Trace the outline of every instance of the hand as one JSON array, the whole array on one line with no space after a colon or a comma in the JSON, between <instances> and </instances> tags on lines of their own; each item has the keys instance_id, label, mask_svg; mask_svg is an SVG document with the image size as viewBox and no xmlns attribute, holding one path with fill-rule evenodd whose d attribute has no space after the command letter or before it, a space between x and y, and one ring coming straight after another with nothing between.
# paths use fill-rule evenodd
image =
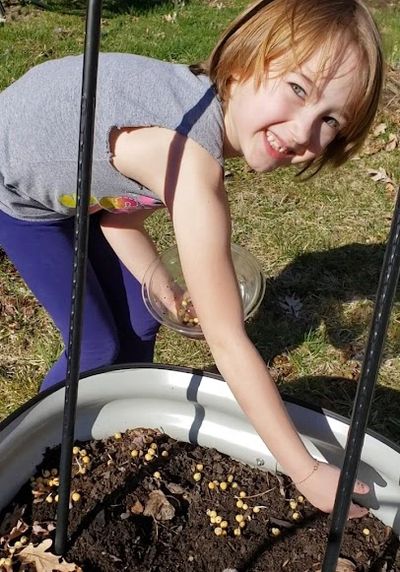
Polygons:
<instances>
[{"instance_id":1,"label":"hand","mask_svg":"<svg viewBox=\"0 0 400 572\"><path fill-rule=\"evenodd\" d=\"M297 489L317 508L324 512L328 513L332 512L341 469L333 465L320 462L317 468L303 483L296 485ZM368 509L352 502L350 506L349 515L349 519L362 517L368 515ZM369 492L369 486L361 481L357 480L354 487L354 493L361 494L365 494Z\"/></svg>"},{"instance_id":2,"label":"hand","mask_svg":"<svg viewBox=\"0 0 400 572\"><path fill-rule=\"evenodd\" d=\"M198 320L197 315L190 296L187 290L176 300L177 316L183 324L194 326L198 325Z\"/></svg>"}]
</instances>

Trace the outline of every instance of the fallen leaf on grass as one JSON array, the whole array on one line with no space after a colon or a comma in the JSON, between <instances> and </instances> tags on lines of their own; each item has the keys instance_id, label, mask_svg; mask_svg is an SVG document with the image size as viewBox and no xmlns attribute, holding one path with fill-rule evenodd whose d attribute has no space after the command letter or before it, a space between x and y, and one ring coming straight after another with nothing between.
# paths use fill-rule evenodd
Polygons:
<instances>
[{"instance_id":1,"label":"fallen leaf on grass","mask_svg":"<svg viewBox=\"0 0 400 572\"><path fill-rule=\"evenodd\" d=\"M373 131L373 135L376 137L386 132L387 126L385 123L379 123L375 128Z\"/></svg>"},{"instance_id":2,"label":"fallen leaf on grass","mask_svg":"<svg viewBox=\"0 0 400 572\"><path fill-rule=\"evenodd\" d=\"M376 182L389 182L393 181L391 179L384 168L381 168L377 170L373 169L369 169L368 172L369 176Z\"/></svg>"},{"instance_id":3,"label":"fallen leaf on grass","mask_svg":"<svg viewBox=\"0 0 400 572\"><path fill-rule=\"evenodd\" d=\"M384 168L377 169L379 170L369 169L368 172L369 175L375 182L379 182L385 184L386 188L389 192L393 192L395 188L395 183L388 173L386 171Z\"/></svg>"},{"instance_id":4,"label":"fallen leaf on grass","mask_svg":"<svg viewBox=\"0 0 400 572\"><path fill-rule=\"evenodd\" d=\"M162 521L167 520L171 520L175 515L175 509L167 499L162 491L154 491L149 494L149 499L145 507L143 514L146 516L151 516L158 520Z\"/></svg>"},{"instance_id":5,"label":"fallen leaf on grass","mask_svg":"<svg viewBox=\"0 0 400 572\"><path fill-rule=\"evenodd\" d=\"M391 134L390 133L389 138L385 145L385 150L387 151L391 151L395 150L399 143L399 137L395 134Z\"/></svg>"},{"instance_id":6,"label":"fallen leaf on grass","mask_svg":"<svg viewBox=\"0 0 400 572\"><path fill-rule=\"evenodd\" d=\"M67 563L64 559L52 553L47 551L50 547L52 543L52 539L46 539L40 545L35 546L31 543L17 554L18 559L24 564L33 564L36 568L36 572L82 572L82 569L75 564L71 563Z\"/></svg>"},{"instance_id":7,"label":"fallen leaf on grass","mask_svg":"<svg viewBox=\"0 0 400 572\"><path fill-rule=\"evenodd\" d=\"M279 304L286 314L288 314L296 318L299 318L303 305L300 299L295 295L288 295L283 297L279 300Z\"/></svg>"}]
</instances>

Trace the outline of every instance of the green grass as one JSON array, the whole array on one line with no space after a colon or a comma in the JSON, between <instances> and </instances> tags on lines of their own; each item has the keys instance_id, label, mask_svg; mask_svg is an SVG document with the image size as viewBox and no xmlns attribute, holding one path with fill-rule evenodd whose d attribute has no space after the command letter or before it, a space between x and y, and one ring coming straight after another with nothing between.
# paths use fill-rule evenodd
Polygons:
<instances>
[{"instance_id":1,"label":"green grass","mask_svg":"<svg viewBox=\"0 0 400 572\"><path fill-rule=\"evenodd\" d=\"M374 303L375 294L395 198L393 189L372 180L368 173L370 169L384 169L396 184L400 179L399 150L385 151L384 146L389 137L400 130L398 99L400 60L399 7L373 10L384 34L387 59L394 68L388 78L385 103L376 122L387 124L386 133L370 138L361 156L335 173L327 172L306 183L300 183L291 171L257 174L249 172L240 161L228 161L226 184L233 217L233 239L250 250L259 260L267 277L266 294L258 315L247 324L248 332L271 369L274 378L282 390L303 400L349 416L356 389ZM115 1L105 1L106 16L103 21L101 50L106 51L130 51L173 61L193 62L206 56L223 27L246 4L241 0L218 1L194 0L187 2L141 2L134 10L130 1L118 4L123 12L118 14ZM0 258L0 417L4 417L35 394L45 373L61 350L59 337L46 313L37 304L8 261ZM0 27L0 88L5 87L32 66L46 59L82 52L84 39L84 21L79 0L68 3L48 0L54 11L43 11L28 5L12 20ZM370 418L370 426L400 444L400 424L398 420L400 401L400 309L396 302L388 333L377 390ZM206 342L189 340L162 328L157 342L156 361L216 371ZM160 212L153 217L148 226L161 250L174 242L172 228L165 214Z\"/></svg>"}]
</instances>

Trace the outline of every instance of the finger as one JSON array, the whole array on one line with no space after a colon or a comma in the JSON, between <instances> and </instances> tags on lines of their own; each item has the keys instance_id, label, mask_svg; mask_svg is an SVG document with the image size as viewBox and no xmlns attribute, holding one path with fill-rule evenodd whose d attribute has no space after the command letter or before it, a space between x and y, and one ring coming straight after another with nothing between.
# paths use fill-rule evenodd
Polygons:
<instances>
[{"instance_id":1,"label":"finger","mask_svg":"<svg viewBox=\"0 0 400 572\"><path fill-rule=\"evenodd\" d=\"M349 514L349 519L361 518L368 515L369 510L366 508L352 503L350 507Z\"/></svg>"},{"instance_id":2,"label":"finger","mask_svg":"<svg viewBox=\"0 0 400 572\"><path fill-rule=\"evenodd\" d=\"M358 480L356 480L354 487L354 493L359 494L366 494L368 493L370 489L368 485L362 481Z\"/></svg>"}]
</instances>

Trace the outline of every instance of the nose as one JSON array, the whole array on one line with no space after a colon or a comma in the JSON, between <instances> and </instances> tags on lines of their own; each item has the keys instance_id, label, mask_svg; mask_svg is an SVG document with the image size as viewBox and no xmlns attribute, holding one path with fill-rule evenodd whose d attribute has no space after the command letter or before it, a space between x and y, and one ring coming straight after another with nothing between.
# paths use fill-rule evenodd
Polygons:
<instances>
[{"instance_id":1,"label":"nose","mask_svg":"<svg viewBox=\"0 0 400 572\"><path fill-rule=\"evenodd\" d=\"M313 134L315 127L315 119L306 113L298 113L293 122L291 129L291 135L293 148L296 153L301 154L305 152L309 148L312 143L313 138Z\"/></svg>"}]
</instances>

